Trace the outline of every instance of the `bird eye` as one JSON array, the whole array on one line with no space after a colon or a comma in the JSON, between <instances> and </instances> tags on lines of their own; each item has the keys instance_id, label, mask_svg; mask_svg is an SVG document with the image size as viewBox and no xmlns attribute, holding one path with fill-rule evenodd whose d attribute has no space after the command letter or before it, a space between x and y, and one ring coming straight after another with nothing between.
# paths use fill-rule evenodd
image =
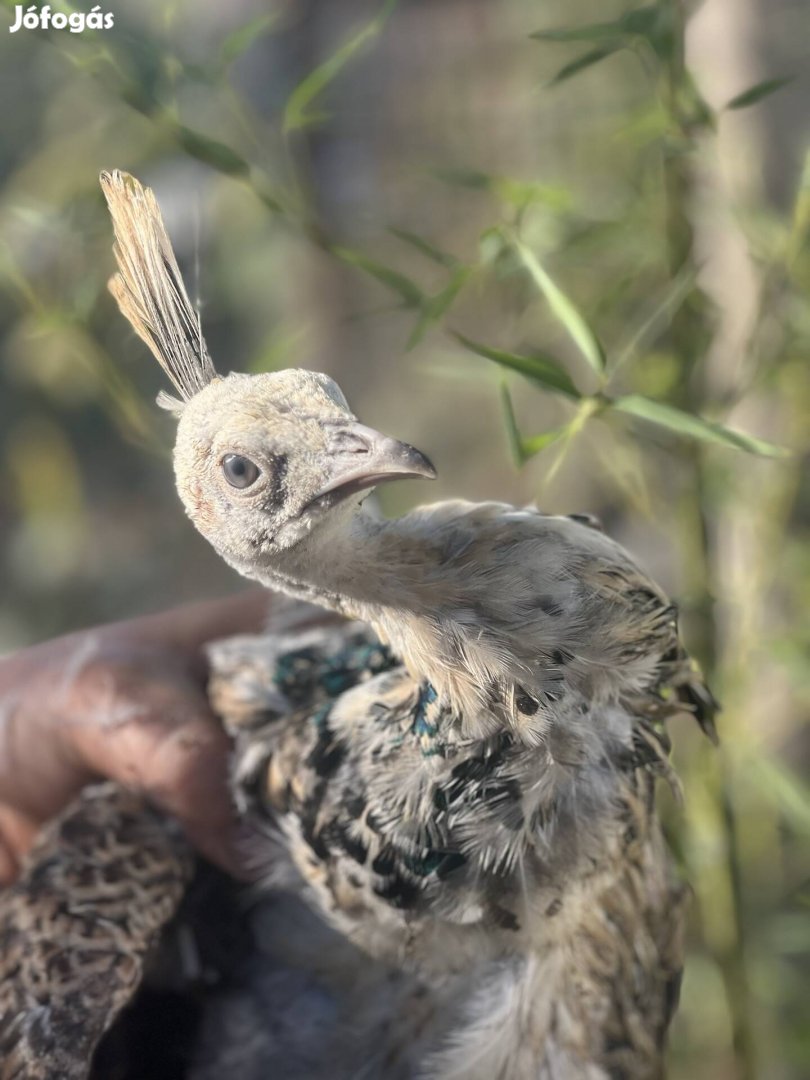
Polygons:
<instances>
[{"instance_id":1,"label":"bird eye","mask_svg":"<svg viewBox=\"0 0 810 1080\"><path fill-rule=\"evenodd\" d=\"M244 489L254 485L260 474L260 470L256 464L249 459L241 455L230 453L222 458L221 465L225 478L229 485L235 488Z\"/></svg>"}]
</instances>

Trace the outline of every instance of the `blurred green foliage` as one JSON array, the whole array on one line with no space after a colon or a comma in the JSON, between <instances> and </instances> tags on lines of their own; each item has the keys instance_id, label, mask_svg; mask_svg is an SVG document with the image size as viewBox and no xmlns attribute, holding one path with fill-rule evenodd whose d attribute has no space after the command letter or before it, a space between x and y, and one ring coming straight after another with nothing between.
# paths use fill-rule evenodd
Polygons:
<instances>
[{"instance_id":1,"label":"blurred green foliage","mask_svg":"<svg viewBox=\"0 0 810 1080\"><path fill-rule=\"evenodd\" d=\"M555 510L596 508L612 532L641 553L678 596L687 640L725 705L718 751L685 726L674 734L686 808L662 805L671 838L695 895L682 1007L672 1034L672 1076L797 1078L810 1074L804 967L810 947L807 847L810 807L800 776L808 755L808 493L801 465L810 441L810 158L792 208L778 211L762 194L734 207L720 228L740 242L726 264L752 309L733 348L702 233L715 211L716 143L727 116L791 91L790 72L752 81L718 110L707 103L685 58L686 10L675 0L639 5L507 1L425 4L376 5L273 4L270 11L184 3L121 5L114 33L21 35L3 44L6 100L20 103L3 121L0 257L3 586L0 639L12 644L88 621L228 586L228 573L198 544L174 507L167 457L171 432L147 401L158 381L104 294L111 235L95 184L100 167L125 167L157 187L188 276L202 296L207 338L220 366L255 370L301 363L333 370L362 415L370 410L439 458L449 494L540 499ZM518 116L499 144L500 122ZM425 59L425 36L438 51Z\"/></svg>"}]
</instances>

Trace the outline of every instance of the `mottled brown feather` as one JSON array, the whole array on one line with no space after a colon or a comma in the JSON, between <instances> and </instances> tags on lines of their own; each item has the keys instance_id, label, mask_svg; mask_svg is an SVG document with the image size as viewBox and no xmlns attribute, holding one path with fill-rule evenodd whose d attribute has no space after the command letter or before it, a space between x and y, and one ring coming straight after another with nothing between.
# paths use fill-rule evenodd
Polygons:
<instances>
[{"instance_id":1,"label":"mottled brown feather","mask_svg":"<svg viewBox=\"0 0 810 1080\"><path fill-rule=\"evenodd\" d=\"M141 798L109 783L89 789L43 832L28 857L18 882L0 892L0 1080L85 1080L96 1044L137 990L147 960L161 930L174 913L190 877L192 858L178 830Z\"/></svg>"}]
</instances>

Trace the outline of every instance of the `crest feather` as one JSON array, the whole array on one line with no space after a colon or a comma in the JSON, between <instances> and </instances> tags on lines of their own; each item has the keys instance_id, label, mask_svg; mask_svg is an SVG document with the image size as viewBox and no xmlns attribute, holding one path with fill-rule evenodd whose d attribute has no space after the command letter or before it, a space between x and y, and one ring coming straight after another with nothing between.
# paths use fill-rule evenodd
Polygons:
<instances>
[{"instance_id":1,"label":"crest feather","mask_svg":"<svg viewBox=\"0 0 810 1080\"><path fill-rule=\"evenodd\" d=\"M120 271L111 278L108 286L122 313L152 352L185 402L217 377L201 329L199 315L190 302L154 193L129 174L115 170L101 173L100 182L113 222L116 241L113 249Z\"/></svg>"}]
</instances>

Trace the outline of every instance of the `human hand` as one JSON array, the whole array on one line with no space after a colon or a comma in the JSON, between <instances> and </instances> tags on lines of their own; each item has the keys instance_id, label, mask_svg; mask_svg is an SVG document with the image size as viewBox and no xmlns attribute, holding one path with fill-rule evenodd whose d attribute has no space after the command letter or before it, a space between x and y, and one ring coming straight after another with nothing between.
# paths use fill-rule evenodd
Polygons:
<instances>
[{"instance_id":1,"label":"human hand","mask_svg":"<svg viewBox=\"0 0 810 1080\"><path fill-rule=\"evenodd\" d=\"M235 849L235 821L226 786L228 740L210 710L205 693L207 668L203 648L207 641L237 633L259 632L266 616L269 598L265 590L252 590L227 599L178 608L167 612L79 632L22 650L0 661L0 884L12 881L41 824L65 807L86 783L104 776L142 792L179 820L192 841L205 856L234 873L239 870Z\"/></svg>"}]
</instances>

